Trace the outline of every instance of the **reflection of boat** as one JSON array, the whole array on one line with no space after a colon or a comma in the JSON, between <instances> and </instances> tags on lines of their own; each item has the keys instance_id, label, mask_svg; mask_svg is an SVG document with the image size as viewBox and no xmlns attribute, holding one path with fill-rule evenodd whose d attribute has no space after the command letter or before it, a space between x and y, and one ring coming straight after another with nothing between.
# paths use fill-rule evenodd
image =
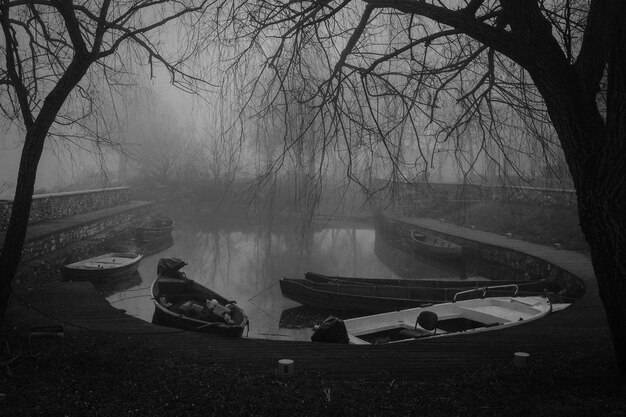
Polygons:
<instances>
[{"instance_id":1,"label":"reflection of boat","mask_svg":"<svg viewBox=\"0 0 626 417\"><path fill-rule=\"evenodd\" d=\"M491 296L509 295L514 291L524 295L538 295L546 291L555 292L559 291L555 284L546 280L534 281L477 281L431 280L394 280L358 278L331 278L320 274L306 273L304 279L281 278L280 283L281 291L284 296L306 306L337 311L388 312L451 301L458 292L468 289L475 289L476 291L466 293L467 298L475 298L483 296L487 293Z\"/></svg>"},{"instance_id":2,"label":"reflection of boat","mask_svg":"<svg viewBox=\"0 0 626 417\"><path fill-rule=\"evenodd\" d=\"M175 222L169 217L160 217L147 221L136 228L136 236L139 241L147 241L160 240L168 238L171 238L171 232Z\"/></svg>"},{"instance_id":3,"label":"reflection of boat","mask_svg":"<svg viewBox=\"0 0 626 417\"><path fill-rule=\"evenodd\" d=\"M411 233L411 240L412 246L416 251L431 255L438 257L453 258L462 256L462 247L456 244L434 235L421 231L413 230Z\"/></svg>"},{"instance_id":4,"label":"reflection of boat","mask_svg":"<svg viewBox=\"0 0 626 417\"><path fill-rule=\"evenodd\" d=\"M341 318L359 317L363 312L349 312L330 309L323 309L311 307L303 305L298 306L282 310L279 321L279 328L298 329L309 329L330 315L336 315L341 312Z\"/></svg>"},{"instance_id":5,"label":"reflection of boat","mask_svg":"<svg viewBox=\"0 0 626 417\"><path fill-rule=\"evenodd\" d=\"M178 258L160 258L157 268L157 277L150 288L155 308L152 323L159 325L207 333L212 333L239 338L248 324L248 319L243 310L236 305L235 301L230 301L220 295L188 278L179 270L187 264Z\"/></svg>"},{"instance_id":6,"label":"reflection of boat","mask_svg":"<svg viewBox=\"0 0 626 417\"><path fill-rule=\"evenodd\" d=\"M98 256L66 265L61 268L63 278L69 281L90 280L108 280L115 279L132 274L137 270L143 255L132 253L110 253Z\"/></svg>"},{"instance_id":7,"label":"reflection of boat","mask_svg":"<svg viewBox=\"0 0 626 417\"><path fill-rule=\"evenodd\" d=\"M174 245L174 241L171 235L170 235L163 238L151 240L149 241L135 240L135 244L144 256L149 256L165 250L173 246Z\"/></svg>"},{"instance_id":8,"label":"reflection of boat","mask_svg":"<svg viewBox=\"0 0 626 417\"><path fill-rule=\"evenodd\" d=\"M552 306L547 296L530 296L526 297L510 296L508 297L489 297L438 304L431 306L348 319L342 322L351 344L375 344L403 342L428 338L467 334L506 328L529 322L543 317L552 311ZM344 336L336 341L346 340Z\"/></svg>"},{"instance_id":9,"label":"reflection of boat","mask_svg":"<svg viewBox=\"0 0 626 417\"><path fill-rule=\"evenodd\" d=\"M123 292L132 288L140 285L143 281L139 271L135 271L134 273L116 278L102 281L97 281L93 283L94 287L99 291L102 296L109 297L117 293Z\"/></svg>"}]
</instances>

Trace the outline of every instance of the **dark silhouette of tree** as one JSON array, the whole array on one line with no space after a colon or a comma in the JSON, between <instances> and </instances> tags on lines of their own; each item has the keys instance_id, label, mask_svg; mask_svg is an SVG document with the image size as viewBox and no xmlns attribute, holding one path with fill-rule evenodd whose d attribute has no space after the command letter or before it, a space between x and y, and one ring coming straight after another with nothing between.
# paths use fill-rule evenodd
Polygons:
<instances>
[{"instance_id":1,"label":"dark silhouette of tree","mask_svg":"<svg viewBox=\"0 0 626 417\"><path fill-rule=\"evenodd\" d=\"M295 148L295 143L311 137L326 151L343 152L348 175L362 183L356 168L362 150L385 160L392 179L406 174L407 154L404 147L411 140L417 168L432 166L434 157L441 148L455 155L467 172L475 171L480 157L499 159L505 173L523 176L525 171L514 155L538 152L548 166L563 155L577 193L580 226L590 246L593 266L610 328L620 373L626 373L626 143L626 3L622 0L363 0L259 1L224 2L215 30L231 52L223 61L228 70L258 69L258 75L243 85L253 105L279 112L291 124L289 103L306 103L319 122L309 124L297 135L285 135L285 154ZM316 135L305 135L315 125Z\"/></svg>"},{"instance_id":2,"label":"dark silhouette of tree","mask_svg":"<svg viewBox=\"0 0 626 417\"><path fill-rule=\"evenodd\" d=\"M99 117L100 99L96 89L103 87L110 91L127 88L132 79L134 63L165 68L170 74L172 83L183 89L196 91L198 79L188 75L187 60L198 52L191 32L184 32L183 27L193 31L195 23L204 15L209 1L103 1L74 2L69 0L36 1L18 0L0 0L1 45L0 82L1 91L0 104L3 119L14 126L20 126L24 136L13 206L0 259L0 317L4 317L13 279L19 264L25 238L38 164L46 142L52 138L78 141L82 138L93 140L97 146L105 143L114 144L90 122ZM174 27L178 42L174 44L161 36L166 33L170 40Z\"/></svg>"}]
</instances>

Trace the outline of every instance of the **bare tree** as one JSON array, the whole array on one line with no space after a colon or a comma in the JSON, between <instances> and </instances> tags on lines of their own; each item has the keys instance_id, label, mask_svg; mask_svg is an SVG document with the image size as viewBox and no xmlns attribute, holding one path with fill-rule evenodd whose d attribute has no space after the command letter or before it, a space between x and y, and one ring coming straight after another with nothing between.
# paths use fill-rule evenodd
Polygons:
<instances>
[{"instance_id":1,"label":"bare tree","mask_svg":"<svg viewBox=\"0 0 626 417\"><path fill-rule=\"evenodd\" d=\"M0 0L0 24L2 28L0 51L4 61L0 65L0 85L4 91L0 103L3 119L20 126L25 135L12 211L0 259L0 317L4 317L12 281L18 267L25 238L38 164L46 141L50 137L78 140L79 133L88 130L97 143L106 141L106 137L96 125L84 122L97 112L98 104L94 90L103 85L110 91L127 86L133 74L133 63L148 64L151 71L157 65L166 69L171 77L171 82L186 90L197 80L189 75L186 63L197 52L195 39L184 28L193 29L197 20L203 16L210 1L152 1L144 0L117 2L108 0L77 2L69 0L35 1L21 0ZM161 38L164 33L176 33L178 42L175 46Z\"/></svg>"},{"instance_id":2,"label":"bare tree","mask_svg":"<svg viewBox=\"0 0 626 417\"><path fill-rule=\"evenodd\" d=\"M324 150L331 150L331 144L342 144L348 175L360 182L356 171L359 150L368 149L393 178L403 172L402 140L414 140L418 158L430 166L438 150L462 150L461 142L473 141L473 147L462 167L476 171L476 161L485 156L504 164L507 172L525 175L514 156L525 149L541 152L548 165L563 153L577 193L580 224L591 249L592 261L613 339L619 370L626 373L626 158L626 3L621 0L360 0L258 1L225 2L216 25L224 44L232 48L230 58L222 60L233 70L256 67L259 75L245 84L249 96L262 96L267 107L289 115L288 104L294 100L311 105L317 118L324 119L313 140L324 142ZM304 131L297 135L284 135L286 153L294 148L294 142L311 139ZM520 148L510 139L522 131L529 144ZM271 73L272 83L261 83Z\"/></svg>"}]
</instances>

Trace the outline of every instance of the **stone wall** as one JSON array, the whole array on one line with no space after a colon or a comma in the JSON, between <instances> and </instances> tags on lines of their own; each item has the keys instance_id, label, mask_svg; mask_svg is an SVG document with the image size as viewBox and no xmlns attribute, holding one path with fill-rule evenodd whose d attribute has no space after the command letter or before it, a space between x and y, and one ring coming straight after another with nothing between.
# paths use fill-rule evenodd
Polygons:
<instances>
[{"instance_id":1,"label":"stone wall","mask_svg":"<svg viewBox=\"0 0 626 417\"><path fill-rule=\"evenodd\" d=\"M395 212L409 215L414 214L419 214L420 210L465 202L494 201L504 201L513 203L532 204L547 206L569 207L575 208L577 204L577 197L575 191L570 189L536 188L538 187L517 186L479 185L444 183L398 183L393 184L397 191L392 199L392 205ZM374 206L389 207L389 203L387 199L374 202Z\"/></svg>"},{"instance_id":2,"label":"stone wall","mask_svg":"<svg viewBox=\"0 0 626 417\"><path fill-rule=\"evenodd\" d=\"M123 234L126 229L129 225L138 224L146 219L144 218L153 210L153 203L143 203L110 215L104 215L98 218L91 219L82 223L73 224L61 230L57 230L53 233L39 235L25 243L22 255L22 260L26 261L43 256L77 242L84 242L91 237L105 230L114 230L115 234Z\"/></svg>"},{"instance_id":3,"label":"stone wall","mask_svg":"<svg viewBox=\"0 0 626 417\"><path fill-rule=\"evenodd\" d=\"M29 223L36 223L48 220L72 216L79 214L130 203L130 191L128 187L117 187L112 188L38 195L33 196L33 200L30 214ZM0 200L0 229L6 229L10 217L12 205L12 201L8 200Z\"/></svg>"}]
</instances>

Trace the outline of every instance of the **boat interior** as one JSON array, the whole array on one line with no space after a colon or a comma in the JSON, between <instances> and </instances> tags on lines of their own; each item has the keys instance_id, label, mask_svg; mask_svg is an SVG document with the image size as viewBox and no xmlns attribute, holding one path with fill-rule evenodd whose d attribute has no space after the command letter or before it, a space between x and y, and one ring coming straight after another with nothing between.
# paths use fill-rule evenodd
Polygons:
<instances>
[{"instance_id":1,"label":"boat interior","mask_svg":"<svg viewBox=\"0 0 626 417\"><path fill-rule=\"evenodd\" d=\"M436 313L421 309L411 309L402 311L400 315L395 314L395 320L390 320L394 313L387 313L371 316L350 329L350 342L354 344L375 344L390 343L453 333L464 332L477 329L484 329L535 318L549 311L549 303L536 297L522 298L474 300L462 306L455 304L440 305ZM425 311L436 315L434 323L424 326L420 318Z\"/></svg>"},{"instance_id":2,"label":"boat interior","mask_svg":"<svg viewBox=\"0 0 626 417\"><path fill-rule=\"evenodd\" d=\"M441 239L435 236L426 234L413 230L411 233L412 237L415 241L422 242L426 244L431 245L445 247L455 247L458 246L453 243L443 239Z\"/></svg>"},{"instance_id":3,"label":"boat interior","mask_svg":"<svg viewBox=\"0 0 626 417\"><path fill-rule=\"evenodd\" d=\"M229 301L217 294L207 289L196 284L192 281L185 278L182 279L171 276L161 276L155 284L154 293L155 298L158 303L166 309L177 314L182 314L189 318L209 322L225 321L223 316L215 313L207 308L207 301L216 300L220 306L225 307L230 304L234 305L235 301ZM231 306L233 308L228 308L228 313L234 324L240 324L244 321L245 316L242 310Z\"/></svg>"}]
</instances>

